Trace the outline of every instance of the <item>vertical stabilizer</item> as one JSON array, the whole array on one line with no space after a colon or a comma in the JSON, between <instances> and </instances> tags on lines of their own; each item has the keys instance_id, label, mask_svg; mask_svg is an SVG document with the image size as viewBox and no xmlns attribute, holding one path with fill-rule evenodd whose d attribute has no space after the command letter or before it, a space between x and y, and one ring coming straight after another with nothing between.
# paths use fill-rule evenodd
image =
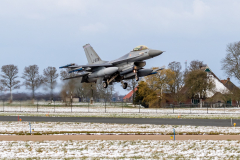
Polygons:
<instances>
[{"instance_id":1,"label":"vertical stabilizer","mask_svg":"<svg viewBox=\"0 0 240 160\"><path fill-rule=\"evenodd\" d=\"M88 64L92 64L101 62L102 60L101 59L95 51L90 44L87 44L83 46L85 52L88 62Z\"/></svg>"}]
</instances>

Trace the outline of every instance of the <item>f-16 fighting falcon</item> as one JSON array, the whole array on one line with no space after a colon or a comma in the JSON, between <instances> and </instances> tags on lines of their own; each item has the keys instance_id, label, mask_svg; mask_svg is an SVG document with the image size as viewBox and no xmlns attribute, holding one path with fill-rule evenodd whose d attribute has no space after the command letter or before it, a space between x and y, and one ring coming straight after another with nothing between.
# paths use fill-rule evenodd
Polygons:
<instances>
[{"instance_id":1,"label":"f-16 fighting falcon","mask_svg":"<svg viewBox=\"0 0 240 160\"><path fill-rule=\"evenodd\" d=\"M89 43L83 46L88 61L88 65L81 65L69 64L58 68L70 68L69 73L78 72L79 74L75 76L66 78L63 80L82 77L81 83L90 83L94 82L100 84L102 83L103 87L106 88L110 85L115 82L121 82L123 89L126 89L128 85L124 80L133 79L134 77L137 82L141 76L142 77L147 76L152 74L156 74L158 70L161 70L165 68L162 68L154 70L150 69L145 69L143 68L146 64L145 60L161 55L164 51L150 49L143 45L138 46L130 52L123 56L115 60L109 61L103 61L98 55Z\"/></svg>"}]
</instances>

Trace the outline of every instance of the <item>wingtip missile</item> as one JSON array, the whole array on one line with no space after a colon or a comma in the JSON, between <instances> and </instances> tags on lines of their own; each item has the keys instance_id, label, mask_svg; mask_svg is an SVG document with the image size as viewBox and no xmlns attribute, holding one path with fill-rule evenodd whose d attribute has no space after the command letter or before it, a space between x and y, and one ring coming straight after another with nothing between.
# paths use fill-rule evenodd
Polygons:
<instances>
[{"instance_id":1,"label":"wingtip missile","mask_svg":"<svg viewBox=\"0 0 240 160\"><path fill-rule=\"evenodd\" d=\"M60 69L63 68L69 68L67 67L75 65L75 63L71 63L73 64L69 64L64 66L59 67Z\"/></svg>"},{"instance_id":2,"label":"wingtip missile","mask_svg":"<svg viewBox=\"0 0 240 160\"><path fill-rule=\"evenodd\" d=\"M153 70L149 75L157 74L157 71L164 70L165 69L165 65L161 67L161 68Z\"/></svg>"}]
</instances>

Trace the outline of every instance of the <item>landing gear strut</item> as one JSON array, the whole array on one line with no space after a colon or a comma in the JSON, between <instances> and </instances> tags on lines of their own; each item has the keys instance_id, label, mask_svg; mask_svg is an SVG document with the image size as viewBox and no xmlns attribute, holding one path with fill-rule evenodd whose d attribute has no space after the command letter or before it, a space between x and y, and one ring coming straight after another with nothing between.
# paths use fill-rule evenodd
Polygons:
<instances>
[{"instance_id":1,"label":"landing gear strut","mask_svg":"<svg viewBox=\"0 0 240 160\"><path fill-rule=\"evenodd\" d=\"M139 81L139 76L138 78L137 70L132 71L134 72L135 76L135 80L138 81Z\"/></svg>"},{"instance_id":2,"label":"landing gear strut","mask_svg":"<svg viewBox=\"0 0 240 160\"><path fill-rule=\"evenodd\" d=\"M139 81L139 78L136 73L135 78L136 79L134 80Z\"/></svg>"},{"instance_id":3,"label":"landing gear strut","mask_svg":"<svg viewBox=\"0 0 240 160\"><path fill-rule=\"evenodd\" d=\"M117 74L116 74L109 79L106 80L108 81L103 82L103 87L106 88L107 88L110 83L111 85L111 82L119 75Z\"/></svg>"}]
</instances>

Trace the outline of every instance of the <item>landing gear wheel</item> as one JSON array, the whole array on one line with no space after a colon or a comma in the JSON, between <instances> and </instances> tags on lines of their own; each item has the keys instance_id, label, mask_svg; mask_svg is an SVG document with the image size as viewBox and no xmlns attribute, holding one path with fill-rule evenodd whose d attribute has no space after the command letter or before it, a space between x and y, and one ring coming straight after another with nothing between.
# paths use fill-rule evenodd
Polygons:
<instances>
[{"instance_id":1,"label":"landing gear wheel","mask_svg":"<svg viewBox=\"0 0 240 160\"><path fill-rule=\"evenodd\" d=\"M139 81L139 77L137 76L135 76L135 80L138 81Z\"/></svg>"},{"instance_id":2,"label":"landing gear wheel","mask_svg":"<svg viewBox=\"0 0 240 160\"><path fill-rule=\"evenodd\" d=\"M125 81L125 83L123 83L123 89L126 89L128 85Z\"/></svg>"},{"instance_id":3,"label":"landing gear wheel","mask_svg":"<svg viewBox=\"0 0 240 160\"><path fill-rule=\"evenodd\" d=\"M107 82L103 82L103 87L105 88L109 87L108 86Z\"/></svg>"}]
</instances>

